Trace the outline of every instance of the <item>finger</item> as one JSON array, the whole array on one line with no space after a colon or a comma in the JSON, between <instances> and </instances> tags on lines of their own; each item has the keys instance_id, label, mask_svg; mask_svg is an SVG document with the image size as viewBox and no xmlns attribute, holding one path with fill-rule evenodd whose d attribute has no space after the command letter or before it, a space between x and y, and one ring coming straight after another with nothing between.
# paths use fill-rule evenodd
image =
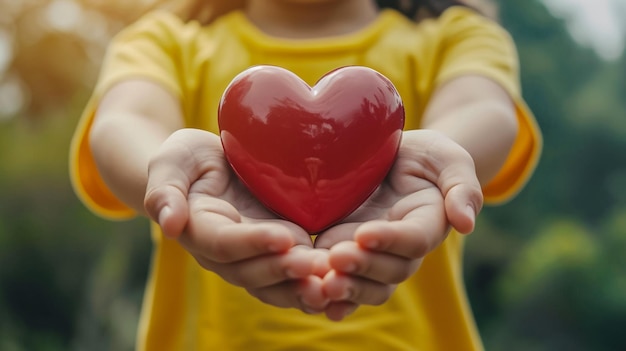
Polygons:
<instances>
[{"instance_id":1,"label":"finger","mask_svg":"<svg viewBox=\"0 0 626 351\"><path fill-rule=\"evenodd\" d=\"M296 224L285 220L273 218L265 219L258 219L254 218L242 217L242 222L250 224L263 224L276 225L280 226L284 228L289 232L292 237L294 243L292 246L298 245L305 246L312 249L313 247L313 241L311 236L303 228Z\"/></svg>"},{"instance_id":2,"label":"finger","mask_svg":"<svg viewBox=\"0 0 626 351\"><path fill-rule=\"evenodd\" d=\"M315 256L311 248L299 246L296 246L283 254L266 255L243 261L236 262L229 264L220 264L208 261L200 262L203 267L218 274L225 280L234 285L249 288L260 288L277 284L287 280L306 278L313 273L313 261Z\"/></svg>"},{"instance_id":3,"label":"finger","mask_svg":"<svg viewBox=\"0 0 626 351\"><path fill-rule=\"evenodd\" d=\"M478 192L475 187L469 187L463 184L459 184L449 189L445 197L445 207L447 216L450 223L459 233L468 234L474 231L476 217L481 210L483 201L482 192Z\"/></svg>"},{"instance_id":4,"label":"finger","mask_svg":"<svg viewBox=\"0 0 626 351\"><path fill-rule=\"evenodd\" d=\"M208 212L197 216L192 216L189 222L188 228L179 238L180 244L197 257L202 257L209 261L217 263L231 263L263 255L285 252L295 244L294 237L288 228L277 223L233 223L221 215Z\"/></svg>"},{"instance_id":5,"label":"finger","mask_svg":"<svg viewBox=\"0 0 626 351\"><path fill-rule=\"evenodd\" d=\"M323 280L323 290L326 296L332 301L338 301L351 302L356 304L375 305L380 305L387 301L396 288L396 285L382 283L354 276L341 274L332 270Z\"/></svg>"},{"instance_id":6,"label":"finger","mask_svg":"<svg viewBox=\"0 0 626 351\"><path fill-rule=\"evenodd\" d=\"M154 158L150 160L148 168L148 179L144 201L144 206L148 215L160 224L166 236L175 237L181 234L188 220L188 213L187 196L192 182L200 176L200 169L195 163L195 159L190 147L186 144L188 139L185 135L190 130L179 130L171 135L162 145Z\"/></svg>"},{"instance_id":7,"label":"finger","mask_svg":"<svg viewBox=\"0 0 626 351\"><path fill-rule=\"evenodd\" d=\"M432 170L434 174L439 174L438 178L433 182L438 185L445 199L446 214L451 225L461 233L470 233L474 229L476 215L480 212L483 202L483 196L481 186L477 177L474 163L470 154L457 143L438 143L430 150L432 159L446 159L450 161L446 162L433 162L429 164L436 169Z\"/></svg>"},{"instance_id":8,"label":"finger","mask_svg":"<svg viewBox=\"0 0 626 351\"><path fill-rule=\"evenodd\" d=\"M144 203L144 207L149 216L160 225L165 235L172 237L176 237L180 235L184 229L189 217L189 209L187 201L188 191L190 184L190 180L183 167L176 167L168 160L176 158L182 158L176 150L171 150L161 154L150 162L148 173L148 181Z\"/></svg>"},{"instance_id":9,"label":"finger","mask_svg":"<svg viewBox=\"0 0 626 351\"><path fill-rule=\"evenodd\" d=\"M164 234L169 237L178 237L183 231L187 223L189 216L189 209L186 198L186 195L182 189L172 185L165 185L156 187L148 188L144 201L144 206L148 214L153 220L159 224Z\"/></svg>"},{"instance_id":10,"label":"finger","mask_svg":"<svg viewBox=\"0 0 626 351\"><path fill-rule=\"evenodd\" d=\"M360 305L350 302L346 301L340 301L338 302L332 302L326 307L325 312L327 318L333 321L340 321L355 312Z\"/></svg>"},{"instance_id":11,"label":"finger","mask_svg":"<svg viewBox=\"0 0 626 351\"><path fill-rule=\"evenodd\" d=\"M362 224L359 222L352 222L348 223L342 223L334 226L328 229L317 237L315 241L315 248L330 248L339 242L353 240L355 231Z\"/></svg>"},{"instance_id":12,"label":"finger","mask_svg":"<svg viewBox=\"0 0 626 351\"><path fill-rule=\"evenodd\" d=\"M331 269L329 261L329 250L317 248L311 251L316 255L313 259L313 270L312 274L318 277L323 278Z\"/></svg>"},{"instance_id":13,"label":"finger","mask_svg":"<svg viewBox=\"0 0 626 351\"><path fill-rule=\"evenodd\" d=\"M362 247L371 250L395 255L410 259L416 259L421 258L438 246L447 236L448 228L445 215L440 205L417 206L400 220L388 221L372 221L363 223L357 230L355 234L355 241Z\"/></svg>"},{"instance_id":14,"label":"finger","mask_svg":"<svg viewBox=\"0 0 626 351\"><path fill-rule=\"evenodd\" d=\"M401 150L400 157L410 160L420 160L417 164L423 165L425 168L415 167L411 168L410 172L437 185L445 199L446 214L452 226L462 233L468 233L473 230L476 216L481 210L483 202L482 190L477 176L474 162L468 151L458 144L442 134L428 130L416 130L407 132L416 137L402 138L406 145Z\"/></svg>"},{"instance_id":15,"label":"finger","mask_svg":"<svg viewBox=\"0 0 626 351\"><path fill-rule=\"evenodd\" d=\"M296 308L308 314L315 314L323 312L324 308L328 303L328 299L323 295L322 288L322 280L318 277L311 276L300 280L291 280L263 288L247 289L250 294L263 302L277 307L288 308ZM305 295L307 301L304 303Z\"/></svg>"},{"instance_id":16,"label":"finger","mask_svg":"<svg viewBox=\"0 0 626 351\"><path fill-rule=\"evenodd\" d=\"M321 277L315 276L310 276L301 280L298 289L297 293L299 297L299 309L309 314L315 314L322 313L326 308L330 302L323 292L323 282Z\"/></svg>"},{"instance_id":17,"label":"finger","mask_svg":"<svg viewBox=\"0 0 626 351\"><path fill-rule=\"evenodd\" d=\"M299 299L298 291L298 287L300 283L298 280L290 280L274 285L261 288L254 288L246 289L248 293L262 302L274 306L284 308L297 308L302 310L302 305Z\"/></svg>"},{"instance_id":18,"label":"finger","mask_svg":"<svg viewBox=\"0 0 626 351\"><path fill-rule=\"evenodd\" d=\"M330 266L336 271L345 274L356 276L385 284L398 284L405 280L416 272L422 260L407 259L399 256L376 252L364 249L355 242L343 242L334 246L330 251Z\"/></svg>"},{"instance_id":19,"label":"finger","mask_svg":"<svg viewBox=\"0 0 626 351\"><path fill-rule=\"evenodd\" d=\"M341 321L356 311L359 307L359 305L355 303L347 301L335 301L337 302L332 302L328 304L328 305L324 310L326 317L332 321L337 322Z\"/></svg>"}]
</instances>

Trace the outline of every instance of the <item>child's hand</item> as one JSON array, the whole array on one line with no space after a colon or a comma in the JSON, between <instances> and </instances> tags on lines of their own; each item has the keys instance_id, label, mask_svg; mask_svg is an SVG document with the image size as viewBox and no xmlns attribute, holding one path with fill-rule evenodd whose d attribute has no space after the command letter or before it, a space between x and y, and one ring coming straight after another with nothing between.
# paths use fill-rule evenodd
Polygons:
<instances>
[{"instance_id":1,"label":"child's hand","mask_svg":"<svg viewBox=\"0 0 626 351\"><path fill-rule=\"evenodd\" d=\"M160 224L166 236L174 238L206 269L214 272L230 283L245 288L252 295L269 304L281 307L295 307L307 312L319 312L327 302L321 291L321 278L328 270L328 253L323 250L313 250L310 237L303 229L287 221L281 220L261 205L238 180L226 162L219 137L209 132L185 128L173 134L163 145L149 165L149 176L145 202L146 209L152 218Z\"/></svg>"},{"instance_id":2,"label":"child's hand","mask_svg":"<svg viewBox=\"0 0 626 351\"><path fill-rule=\"evenodd\" d=\"M321 234L314 250L307 233L298 226L278 218L258 203L233 174L224 158L220 139L212 133L188 129L174 133L164 144L151 163L145 205L150 216L159 223L167 236L176 238L198 261L203 267L218 274L228 282L246 288L252 295L269 304L281 307L295 307L307 312L325 312L330 319L339 320L362 304L380 304L387 300L397 285L416 271L423 257L443 241L451 225L465 234L472 231L476 214L482 206L482 195L469 154L455 143L438 133L424 130L405 132L397 161L387 179L369 200L342 223Z\"/></svg>"},{"instance_id":3,"label":"child's hand","mask_svg":"<svg viewBox=\"0 0 626 351\"><path fill-rule=\"evenodd\" d=\"M325 312L330 319L340 320L362 304L375 305L384 303L390 297L396 286L416 272L424 256L438 246L446 238L451 225L464 234L473 231L476 215L482 207L482 194L471 157L463 148L441 134L425 130L404 132L398 158L386 180L368 201L342 223L321 234L314 246L329 249L329 263L332 269L323 279L323 290L332 302L326 307Z\"/></svg>"}]
</instances>

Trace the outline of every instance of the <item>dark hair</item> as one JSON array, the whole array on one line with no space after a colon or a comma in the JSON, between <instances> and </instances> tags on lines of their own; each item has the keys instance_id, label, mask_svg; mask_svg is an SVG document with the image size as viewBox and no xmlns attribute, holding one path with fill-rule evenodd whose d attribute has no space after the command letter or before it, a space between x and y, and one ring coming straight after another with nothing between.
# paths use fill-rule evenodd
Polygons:
<instances>
[{"instance_id":1,"label":"dark hair","mask_svg":"<svg viewBox=\"0 0 626 351\"><path fill-rule=\"evenodd\" d=\"M211 22L222 15L232 10L240 8L244 6L245 0L215 0L211 1L207 0L167 0L164 5L160 2L156 2L153 7L165 8L175 13L186 21L196 20L205 25ZM424 17L438 17L448 8L452 6L464 6L476 10L475 8L457 0L376 0L377 5L381 8L392 8L402 13L412 20L418 20Z\"/></svg>"},{"instance_id":2,"label":"dark hair","mask_svg":"<svg viewBox=\"0 0 626 351\"><path fill-rule=\"evenodd\" d=\"M458 1L452 0L375 0L380 8L392 8L401 12L409 18L415 19L420 10L426 10L426 12L432 16L437 17L443 13L448 8L452 6L461 6L470 7Z\"/></svg>"}]
</instances>

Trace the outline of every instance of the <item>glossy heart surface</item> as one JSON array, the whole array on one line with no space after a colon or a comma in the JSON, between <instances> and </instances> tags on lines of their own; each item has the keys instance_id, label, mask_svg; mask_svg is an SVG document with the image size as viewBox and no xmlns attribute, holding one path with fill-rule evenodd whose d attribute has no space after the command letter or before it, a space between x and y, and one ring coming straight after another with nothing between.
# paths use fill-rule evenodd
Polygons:
<instances>
[{"instance_id":1,"label":"glossy heart surface","mask_svg":"<svg viewBox=\"0 0 626 351\"><path fill-rule=\"evenodd\" d=\"M317 233L341 220L358 208L382 182L393 164L400 144L404 122L404 108L401 98L392 83L380 73L366 67L350 66L331 71L311 87L292 72L275 66L255 66L237 75L226 89L220 102L218 117L221 138L226 158L239 178L264 205L278 215L299 225L310 233Z\"/></svg>"}]
</instances>

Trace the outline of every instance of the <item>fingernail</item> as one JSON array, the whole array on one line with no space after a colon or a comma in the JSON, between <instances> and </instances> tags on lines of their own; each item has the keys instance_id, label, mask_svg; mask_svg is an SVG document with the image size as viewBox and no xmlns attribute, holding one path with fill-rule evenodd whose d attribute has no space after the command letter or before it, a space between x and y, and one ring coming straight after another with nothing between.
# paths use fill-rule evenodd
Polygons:
<instances>
[{"instance_id":1,"label":"fingernail","mask_svg":"<svg viewBox=\"0 0 626 351\"><path fill-rule=\"evenodd\" d=\"M465 212L468 217L469 218L473 221L475 221L476 213L473 206L471 205L467 205L465 209Z\"/></svg>"},{"instance_id":2,"label":"fingernail","mask_svg":"<svg viewBox=\"0 0 626 351\"><path fill-rule=\"evenodd\" d=\"M318 314L323 312L324 308L328 303L330 301L323 300L316 304L309 301L304 297L300 297L300 301L301 303L302 309L305 313L312 314ZM311 307L314 306L314 305L319 307Z\"/></svg>"},{"instance_id":3,"label":"fingernail","mask_svg":"<svg viewBox=\"0 0 626 351\"><path fill-rule=\"evenodd\" d=\"M159 213L158 217L157 221L161 226L168 216L169 217L172 212L171 208L168 206L164 206Z\"/></svg>"}]
</instances>

